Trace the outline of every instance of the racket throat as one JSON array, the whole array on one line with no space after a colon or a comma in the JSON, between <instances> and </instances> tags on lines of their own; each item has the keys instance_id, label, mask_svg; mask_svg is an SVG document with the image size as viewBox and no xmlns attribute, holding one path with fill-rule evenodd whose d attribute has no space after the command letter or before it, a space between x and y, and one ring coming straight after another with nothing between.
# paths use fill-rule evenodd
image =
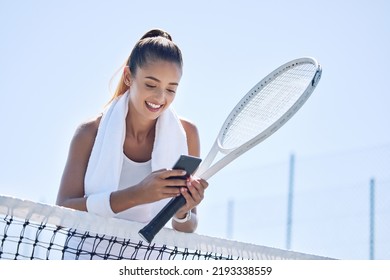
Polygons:
<instances>
[{"instance_id":1,"label":"racket throat","mask_svg":"<svg viewBox=\"0 0 390 280\"><path fill-rule=\"evenodd\" d=\"M195 173L195 176L203 179L207 179L201 176L207 171L207 170L211 165L215 158L218 153L218 144L219 143L215 142L212 148L207 155L205 159L204 159L199 167Z\"/></svg>"}]
</instances>

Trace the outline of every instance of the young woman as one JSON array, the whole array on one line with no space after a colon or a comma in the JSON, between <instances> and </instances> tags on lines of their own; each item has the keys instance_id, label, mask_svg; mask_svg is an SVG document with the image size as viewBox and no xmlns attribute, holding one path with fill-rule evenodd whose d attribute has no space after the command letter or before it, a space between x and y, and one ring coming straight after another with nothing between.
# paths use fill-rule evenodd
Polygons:
<instances>
[{"instance_id":1,"label":"young woman","mask_svg":"<svg viewBox=\"0 0 390 280\"><path fill-rule=\"evenodd\" d=\"M137 42L128 59L117 89L106 110L94 119L80 125L76 131L71 143L57 198L58 205L111 217L115 217L147 223L159 212L170 199L181 194L185 197L186 203L175 215L171 226L178 231L193 232L197 226L196 206L201 202L208 184L205 180L192 177L188 180L168 179L170 177L184 175L182 170L169 170L182 153L196 156L200 155L200 142L196 126L190 122L178 117L170 106L174 100L182 74L182 56L180 50L165 31L155 29L149 31Z\"/></svg>"}]
</instances>

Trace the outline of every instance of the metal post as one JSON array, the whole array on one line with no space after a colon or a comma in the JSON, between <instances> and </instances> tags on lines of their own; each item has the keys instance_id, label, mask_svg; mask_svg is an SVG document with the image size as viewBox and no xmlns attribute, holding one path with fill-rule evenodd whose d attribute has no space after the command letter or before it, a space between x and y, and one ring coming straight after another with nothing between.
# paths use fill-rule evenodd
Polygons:
<instances>
[{"instance_id":1,"label":"metal post","mask_svg":"<svg viewBox=\"0 0 390 280\"><path fill-rule=\"evenodd\" d=\"M372 260L376 257L374 256L375 242L375 182L374 178L371 178L370 183L370 246L369 250L370 260Z\"/></svg>"},{"instance_id":2,"label":"metal post","mask_svg":"<svg viewBox=\"0 0 390 280\"><path fill-rule=\"evenodd\" d=\"M292 225L292 220L293 200L294 181L294 177L295 157L293 153L290 157L289 181L288 196L288 200L287 211L288 209L287 216L287 223L286 244L286 248L288 251L291 247L291 243Z\"/></svg>"}]
</instances>

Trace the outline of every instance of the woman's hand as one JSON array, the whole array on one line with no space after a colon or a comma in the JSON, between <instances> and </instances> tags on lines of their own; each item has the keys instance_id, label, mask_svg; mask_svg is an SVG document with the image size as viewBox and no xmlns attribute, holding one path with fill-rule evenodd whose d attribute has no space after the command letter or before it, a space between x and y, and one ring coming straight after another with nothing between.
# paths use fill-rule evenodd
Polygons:
<instances>
[{"instance_id":1,"label":"woman's hand","mask_svg":"<svg viewBox=\"0 0 390 280\"><path fill-rule=\"evenodd\" d=\"M139 184L134 187L137 192L137 199L139 199L141 203L149 203L161 200L162 199L175 197L180 195L182 189L187 185L187 181L184 179L169 178L172 177L185 176L186 172L182 170L168 170L164 169L162 170L154 171L143 180Z\"/></svg>"},{"instance_id":2,"label":"woman's hand","mask_svg":"<svg viewBox=\"0 0 390 280\"><path fill-rule=\"evenodd\" d=\"M180 192L184 197L186 199L186 203L183 207L178 210L176 214L175 214L177 218L184 218L186 215L188 211L190 211L198 205L200 204L204 197L204 192L207 187L208 187L208 183L204 179L196 178L195 178L191 176L187 180L187 187L184 187L180 188Z\"/></svg>"}]
</instances>

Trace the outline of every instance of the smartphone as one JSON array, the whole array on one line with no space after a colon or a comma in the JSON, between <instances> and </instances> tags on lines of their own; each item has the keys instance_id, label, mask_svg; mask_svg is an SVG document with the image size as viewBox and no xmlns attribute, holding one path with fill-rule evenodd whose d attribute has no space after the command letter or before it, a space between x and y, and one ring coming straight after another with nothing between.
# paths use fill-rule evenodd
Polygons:
<instances>
[{"instance_id":1,"label":"smartphone","mask_svg":"<svg viewBox=\"0 0 390 280\"><path fill-rule=\"evenodd\" d=\"M172 198L160 212L143 228L139 232L140 236L148 242L150 243L156 235L181 207L185 205L186 201L183 195L179 195L179 196ZM169 178L176 178L185 179L195 172L202 160L200 158L186 155L181 155L177 162L173 167L173 169L179 169L187 171L186 175L177 177L175 176Z\"/></svg>"},{"instance_id":2,"label":"smartphone","mask_svg":"<svg viewBox=\"0 0 390 280\"><path fill-rule=\"evenodd\" d=\"M182 176L178 176L170 177L170 179L185 179L187 178L194 173L200 164L202 160L200 158L192 156L186 155L181 155L175 164L172 169L177 169L184 170L186 171L186 175Z\"/></svg>"}]
</instances>

